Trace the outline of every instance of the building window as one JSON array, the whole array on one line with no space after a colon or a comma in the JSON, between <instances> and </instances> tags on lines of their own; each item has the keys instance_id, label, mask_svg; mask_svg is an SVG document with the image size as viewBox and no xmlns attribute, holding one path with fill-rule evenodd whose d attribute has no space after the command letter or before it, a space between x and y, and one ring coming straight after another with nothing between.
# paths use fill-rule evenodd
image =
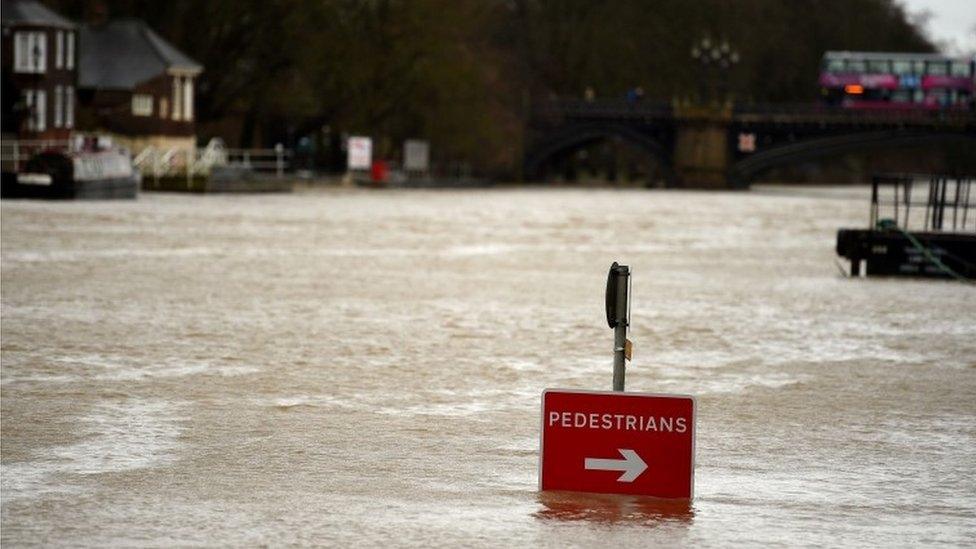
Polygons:
<instances>
[{"instance_id":1,"label":"building window","mask_svg":"<svg viewBox=\"0 0 976 549\"><path fill-rule=\"evenodd\" d=\"M15 72L24 73L44 73L46 70L46 34L42 31L33 31L29 32L16 32L14 36L14 68Z\"/></svg>"},{"instance_id":2,"label":"building window","mask_svg":"<svg viewBox=\"0 0 976 549\"><path fill-rule=\"evenodd\" d=\"M29 131L34 131L34 112L33 108L34 104L34 91L29 89L23 91L24 102L28 110L29 115L27 119L27 127Z\"/></svg>"},{"instance_id":3,"label":"building window","mask_svg":"<svg viewBox=\"0 0 976 549\"><path fill-rule=\"evenodd\" d=\"M74 87L69 85L65 90L65 95L64 99L65 103L65 128L73 128L74 120Z\"/></svg>"},{"instance_id":4,"label":"building window","mask_svg":"<svg viewBox=\"0 0 976 549\"><path fill-rule=\"evenodd\" d=\"M24 94L26 103L30 111L30 115L28 119L28 130L38 132L46 130L46 92L43 90L25 90Z\"/></svg>"},{"instance_id":5,"label":"building window","mask_svg":"<svg viewBox=\"0 0 976 549\"><path fill-rule=\"evenodd\" d=\"M56 44L55 67L59 69L63 68L64 64L64 31L57 31L56 36Z\"/></svg>"},{"instance_id":6,"label":"building window","mask_svg":"<svg viewBox=\"0 0 976 549\"><path fill-rule=\"evenodd\" d=\"M37 90L36 95L36 105L35 109L36 113L36 123L37 131L42 131L46 130L46 111L47 103L45 90Z\"/></svg>"},{"instance_id":7,"label":"building window","mask_svg":"<svg viewBox=\"0 0 976 549\"><path fill-rule=\"evenodd\" d=\"M183 80L184 104L184 120L189 121L193 120L193 79L188 77Z\"/></svg>"},{"instance_id":8,"label":"building window","mask_svg":"<svg viewBox=\"0 0 976 549\"><path fill-rule=\"evenodd\" d=\"M29 72L30 65L29 62L29 49L30 33L18 32L14 36L14 53L15 61L14 63L16 72ZM29 95L24 96L29 98Z\"/></svg>"},{"instance_id":9,"label":"building window","mask_svg":"<svg viewBox=\"0 0 976 549\"><path fill-rule=\"evenodd\" d=\"M74 60L75 33L70 31L66 33L66 51L65 64L67 69L72 70L74 69Z\"/></svg>"},{"instance_id":10,"label":"building window","mask_svg":"<svg viewBox=\"0 0 976 549\"><path fill-rule=\"evenodd\" d=\"M160 118L164 119L168 118L169 114L169 103L167 98L163 97L164 98L160 98L160 103L159 108L160 114Z\"/></svg>"},{"instance_id":11,"label":"building window","mask_svg":"<svg viewBox=\"0 0 976 549\"><path fill-rule=\"evenodd\" d=\"M62 85L56 85L54 92L54 108L53 127L58 128L63 126L63 110L64 90Z\"/></svg>"},{"instance_id":12,"label":"building window","mask_svg":"<svg viewBox=\"0 0 976 549\"><path fill-rule=\"evenodd\" d=\"M145 94L134 94L132 97L132 114L136 116L152 116L153 112L153 96Z\"/></svg>"},{"instance_id":13,"label":"building window","mask_svg":"<svg viewBox=\"0 0 976 549\"><path fill-rule=\"evenodd\" d=\"M183 113L183 104L182 100L183 96L183 92L181 84L181 79L178 77L173 77L173 101L172 116L173 120L181 120Z\"/></svg>"}]
</instances>

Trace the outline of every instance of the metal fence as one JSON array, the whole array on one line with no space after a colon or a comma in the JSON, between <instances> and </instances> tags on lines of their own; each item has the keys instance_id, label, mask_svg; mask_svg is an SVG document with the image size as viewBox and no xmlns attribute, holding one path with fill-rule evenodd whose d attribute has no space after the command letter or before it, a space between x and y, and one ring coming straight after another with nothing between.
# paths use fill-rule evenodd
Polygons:
<instances>
[{"instance_id":1,"label":"metal fence","mask_svg":"<svg viewBox=\"0 0 976 549\"><path fill-rule=\"evenodd\" d=\"M198 148L149 146L143 149L132 159L133 165L143 176L159 177L209 175L215 167L235 168L282 177L291 167L293 153L281 145L268 149L234 149L225 147L221 139L212 139L206 147ZM31 158L43 152L59 152L65 154L81 151L97 142L98 136L78 133L72 139L56 140L3 140L0 144L0 161L3 171L20 172Z\"/></svg>"},{"instance_id":2,"label":"metal fence","mask_svg":"<svg viewBox=\"0 0 976 549\"><path fill-rule=\"evenodd\" d=\"M206 147L192 149L176 147L164 148L151 146L144 149L133 159L134 166L146 177L174 177L185 176L189 179L197 175L208 176L216 168L234 168L275 175L281 178L289 168L294 154L280 144L271 149L234 149L225 147L220 139L212 139Z\"/></svg>"},{"instance_id":3,"label":"metal fence","mask_svg":"<svg viewBox=\"0 0 976 549\"><path fill-rule=\"evenodd\" d=\"M735 105L732 118L741 122L812 122L854 125L858 124L905 125L961 127L976 122L976 113L962 109L932 109L910 108L862 109L814 103L798 104L764 104L744 103Z\"/></svg>"},{"instance_id":4,"label":"metal fence","mask_svg":"<svg viewBox=\"0 0 976 549\"><path fill-rule=\"evenodd\" d=\"M976 113L966 109L934 109L912 108L859 109L813 102L805 103L758 103L737 101L727 103L722 109L728 108L733 119L741 121L809 121L843 123L864 123L940 125L959 125L976 123ZM537 102L532 105L532 116L541 119L565 118L634 119L664 119L696 112L695 106L678 102L665 102L649 100L555 98Z\"/></svg>"},{"instance_id":5,"label":"metal fence","mask_svg":"<svg viewBox=\"0 0 976 549\"><path fill-rule=\"evenodd\" d=\"M889 222L902 229L932 232L976 232L976 177L909 174L886 174L875 176L872 180L872 190L870 216L870 228L877 228L881 224Z\"/></svg>"},{"instance_id":6,"label":"metal fence","mask_svg":"<svg viewBox=\"0 0 976 549\"><path fill-rule=\"evenodd\" d=\"M618 99L596 99L592 100L569 98L558 98L542 101L534 104L532 109L534 117L543 118L565 117L576 118L667 118L673 116L673 105L668 102Z\"/></svg>"}]
</instances>

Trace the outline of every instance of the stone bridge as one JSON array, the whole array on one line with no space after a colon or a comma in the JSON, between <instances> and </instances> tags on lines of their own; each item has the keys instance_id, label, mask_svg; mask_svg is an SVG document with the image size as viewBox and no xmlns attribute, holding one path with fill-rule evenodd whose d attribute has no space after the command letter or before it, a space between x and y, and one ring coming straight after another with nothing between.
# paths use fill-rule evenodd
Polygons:
<instances>
[{"instance_id":1,"label":"stone bridge","mask_svg":"<svg viewBox=\"0 0 976 549\"><path fill-rule=\"evenodd\" d=\"M667 186L693 188L746 188L756 176L771 168L848 153L921 144L970 143L976 146L976 113L971 111L885 110L854 110L813 104L793 105L744 105L712 107L645 102L562 100L550 100L533 108L522 174L528 180L542 180L553 160L602 140L617 139L632 145L654 160Z\"/></svg>"}]
</instances>

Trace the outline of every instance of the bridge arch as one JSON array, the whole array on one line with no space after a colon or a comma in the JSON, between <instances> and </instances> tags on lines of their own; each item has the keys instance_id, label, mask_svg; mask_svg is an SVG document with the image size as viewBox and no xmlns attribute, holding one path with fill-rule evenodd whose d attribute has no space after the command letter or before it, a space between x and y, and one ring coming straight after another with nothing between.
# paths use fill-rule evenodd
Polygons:
<instances>
[{"instance_id":1,"label":"bridge arch","mask_svg":"<svg viewBox=\"0 0 976 549\"><path fill-rule=\"evenodd\" d=\"M527 151L523 167L523 174L526 180L537 180L542 178L545 165L559 155L602 140L618 138L640 149L660 167L665 182L670 186L676 181L671 161L671 152L654 137L629 126L616 123L580 123L571 125L545 135Z\"/></svg>"},{"instance_id":2,"label":"bridge arch","mask_svg":"<svg viewBox=\"0 0 976 549\"><path fill-rule=\"evenodd\" d=\"M740 160L730 167L728 180L731 186L739 188L747 188L754 178L768 169L846 153L931 144L970 143L976 144L976 133L970 132L955 133L940 131L912 130L899 129L895 130L865 132L820 138L808 139L768 149Z\"/></svg>"}]
</instances>

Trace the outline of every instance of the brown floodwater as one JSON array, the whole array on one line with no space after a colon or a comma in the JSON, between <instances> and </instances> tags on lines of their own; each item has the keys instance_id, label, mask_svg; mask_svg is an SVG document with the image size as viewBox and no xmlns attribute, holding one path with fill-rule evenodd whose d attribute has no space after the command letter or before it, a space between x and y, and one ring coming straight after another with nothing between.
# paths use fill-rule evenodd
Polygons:
<instances>
[{"instance_id":1,"label":"brown floodwater","mask_svg":"<svg viewBox=\"0 0 976 549\"><path fill-rule=\"evenodd\" d=\"M2 202L2 468L2 544L171 545L617 546L771 544L790 545L967 545L976 539L976 289L950 281L843 278L833 252L836 228L867 224L867 191L859 188L809 188L723 193L590 189L508 189L477 191L326 191L244 196L145 194L129 202ZM612 336L604 321L603 297L606 269L614 259L633 267L633 360L628 369L627 390L697 395L696 498L688 503L537 491L540 394L547 387L605 390L610 388Z\"/></svg>"}]
</instances>

